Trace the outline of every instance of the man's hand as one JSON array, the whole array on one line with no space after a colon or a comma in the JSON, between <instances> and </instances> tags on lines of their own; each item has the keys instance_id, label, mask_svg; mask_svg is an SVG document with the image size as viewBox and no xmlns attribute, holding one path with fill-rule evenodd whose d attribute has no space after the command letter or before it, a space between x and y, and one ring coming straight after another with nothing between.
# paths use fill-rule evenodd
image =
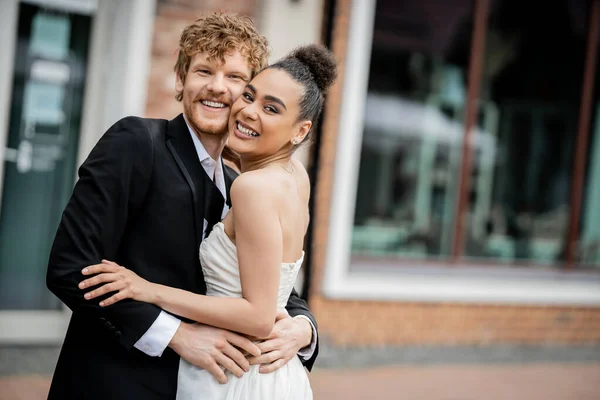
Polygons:
<instances>
[{"instance_id":1,"label":"man's hand","mask_svg":"<svg viewBox=\"0 0 600 400\"><path fill-rule=\"evenodd\" d=\"M169 345L181 357L188 362L211 373L220 383L227 383L227 378L221 366L238 377L249 370L249 363L240 349L245 351L254 356L261 355L260 349L248 339L235 333L221 329L200 324L191 324L182 322Z\"/></svg>"},{"instance_id":2,"label":"man's hand","mask_svg":"<svg viewBox=\"0 0 600 400\"><path fill-rule=\"evenodd\" d=\"M307 346L311 343L312 335L312 328L309 322L303 318L291 318L285 309L277 312L276 322L272 332L265 340L257 345L263 354L257 356L249 357L248 361L253 365L258 364L262 364L259 369L260 373L270 373L280 368L296 356L299 350Z\"/></svg>"}]
</instances>

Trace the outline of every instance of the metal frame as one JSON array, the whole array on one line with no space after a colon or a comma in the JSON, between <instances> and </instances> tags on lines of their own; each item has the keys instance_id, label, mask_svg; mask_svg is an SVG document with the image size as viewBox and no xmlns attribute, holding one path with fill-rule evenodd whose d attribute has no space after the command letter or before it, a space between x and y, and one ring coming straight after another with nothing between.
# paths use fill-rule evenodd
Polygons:
<instances>
[{"instance_id":1,"label":"metal frame","mask_svg":"<svg viewBox=\"0 0 600 400\"><path fill-rule=\"evenodd\" d=\"M468 189L470 185L470 178L472 166L471 134L476 125L477 115L477 102L480 92L480 87L483 64L483 57L485 46L487 26L487 21L489 5L489 0L476 0L470 57L467 98L462 149L462 159L460 173L459 196L455 218L454 240L452 250L452 254L455 264L463 254L464 249L465 227L465 218L464 213L468 205Z\"/></svg>"},{"instance_id":2,"label":"metal frame","mask_svg":"<svg viewBox=\"0 0 600 400\"><path fill-rule=\"evenodd\" d=\"M587 149L589 138L591 114L597 61L598 35L600 28L600 0L593 0L591 8L588 30L587 48L583 83L582 84L582 97L580 105L579 124L577 136L576 152L574 159L574 170L571 188L569 224L567 239L566 258L566 268L571 271L577 262L576 257L578 252L579 232L581 215L582 201L584 190L583 186L585 181L585 168L587 161Z\"/></svg>"}]
</instances>

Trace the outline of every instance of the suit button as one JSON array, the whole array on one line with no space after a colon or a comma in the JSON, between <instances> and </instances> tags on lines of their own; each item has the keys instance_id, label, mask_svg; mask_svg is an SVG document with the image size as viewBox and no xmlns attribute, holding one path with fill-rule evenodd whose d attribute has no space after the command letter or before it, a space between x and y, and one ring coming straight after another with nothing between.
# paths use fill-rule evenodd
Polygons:
<instances>
[{"instance_id":1,"label":"suit button","mask_svg":"<svg viewBox=\"0 0 600 400\"><path fill-rule=\"evenodd\" d=\"M120 331L116 331L114 334L114 335L116 339L120 339L121 335L121 332Z\"/></svg>"},{"instance_id":2,"label":"suit button","mask_svg":"<svg viewBox=\"0 0 600 400\"><path fill-rule=\"evenodd\" d=\"M107 321L104 323L104 327L107 329L111 328L112 326L112 324L108 321Z\"/></svg>"},{"instance_id":3,"label":"suit button","mask_svg":"<svg viewBox=\"0 0 600 400\"><path fill-rule=\"evenodd\" d=\"M102 322L106 322L107 321L106 318L102 317L100 317L100 319Z\"/></svg>"},{"instance_id":4,"label":"suit button","mask_svg":"<svg viewBox=\"0 0 600 400\"><path fill-rule=\"evenodd\" d=\"M110 328L108 328L111 332L115 332L116 330L115 326L110 326Z\"/></svg>"}]
</instances>

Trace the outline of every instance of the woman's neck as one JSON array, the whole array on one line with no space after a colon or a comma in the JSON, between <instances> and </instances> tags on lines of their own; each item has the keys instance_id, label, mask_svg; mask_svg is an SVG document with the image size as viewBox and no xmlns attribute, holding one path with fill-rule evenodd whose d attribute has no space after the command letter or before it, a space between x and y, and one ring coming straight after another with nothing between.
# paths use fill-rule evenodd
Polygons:
<instances>
[{"instance_id":1,"label":"woman's neck","mask_svg":"<svg viewBox=\"0 0 600 400\"><path fill-rule=\"evenodd\" d=\"M241 157L241 171L242 173L265 168L270 165L278 164L284 166L290 165L291 161L291 154L277 154L272 156L251 160Z\"/></svg>"}]
</instances>

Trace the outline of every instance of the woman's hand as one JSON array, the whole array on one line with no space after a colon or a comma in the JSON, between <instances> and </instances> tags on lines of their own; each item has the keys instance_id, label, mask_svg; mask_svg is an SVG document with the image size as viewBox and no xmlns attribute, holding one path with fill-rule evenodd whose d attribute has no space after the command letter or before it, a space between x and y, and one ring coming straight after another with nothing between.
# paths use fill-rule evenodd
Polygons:
<instances>
[{"instance_id":1,"label":"woman's hand","mask_svg":"<svg viewBox=\"0 0 600 400\"><path fill-rule=\"evenodd\" d=\"M118 292L107 299L100 302L99 305L105 307L127 298L145 302L152 303L154 299L155 285L140 277L130 270L110 261L102 260L101 264L94 265L87 267L82 270L82 275L97 275L83 281L79 285L79 289L85 289L99 285L101 286L89 292L84 295L85 299L90 300L111 292Z\"/></svg>"}]
</instances>

